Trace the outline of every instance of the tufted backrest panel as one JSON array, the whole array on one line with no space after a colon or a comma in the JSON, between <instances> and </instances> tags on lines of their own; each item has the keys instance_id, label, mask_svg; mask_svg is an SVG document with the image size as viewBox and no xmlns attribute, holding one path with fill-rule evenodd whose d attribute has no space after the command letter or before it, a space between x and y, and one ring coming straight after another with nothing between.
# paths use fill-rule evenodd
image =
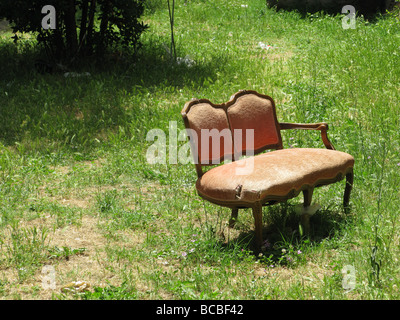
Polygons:
<instances>
[{"instance_id":1,"label":"tufted backrest panel","mask_svg":"<svg viewBox=\"0 0 400 320\"><path fill-rule=\"evenodd\" d=\"M266 149L279 149L281 146L281 138L276 116L274 100L267 96L261 96L255 93L247 93L238 97L226 108L231 130L237 134L234 135L235 149L236 153L243 154L247 151L254 151L255 154Z\"/></svg>"},{"instance_id":2,"label":"tufted backrest panel","mask_svg":"<svg viewBox=\"0 0 400 320\"><path fill-rule=\"evenodd\" d=\"M240 91L233 95L227 103L216 105L206 99L196 100L192 100L186 103L182 111L182 115L189 135L196 164L207 165L218 163L222 160L231 159L236 160L241 155L245 154L249 151L255 154L267 149L282 149L282 142L273 99L268 96L260 94L254 91Z\"/></svg>"}]
</instances>

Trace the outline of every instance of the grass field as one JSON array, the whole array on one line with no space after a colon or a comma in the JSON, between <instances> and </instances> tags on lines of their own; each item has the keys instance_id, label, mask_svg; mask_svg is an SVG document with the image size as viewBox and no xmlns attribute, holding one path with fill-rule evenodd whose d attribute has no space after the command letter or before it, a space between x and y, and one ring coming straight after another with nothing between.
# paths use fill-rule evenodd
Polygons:
<instances>
[{"instance_id":1,"label":"grass field","mask_svg":"<svg viewBox=\"0 0 400 320\"><path fill-rule=\"evenodd\" d=\"M142 36L143 46L136 61L124 56L114 56L100 66L89 64L77 72L90 72L88 76L66 78L62 73L40 74L32 67L37 54L31 37L27 36L15 47L7 30L0 31L0 299L399 299L400 259L400 221L398 217L400 205L400 21L394 13L369 22L358 16L355 29L343 29L341 16L317 14L305 16L266 8L265 1L194 1L177 1L175 12L175 34L177 54L195 61L194 65L172 65L166 49L170 44L168 9L164 1L148 0L144 21L151 27ZM346 217L341 206L345 182L321 188L315 191L313 200L323 207L311 218L312 228L310 237L301 236L294 207L303 197L264 209L264 235L268 242L266 250L260 255L253 254L253 218L250 211L240 212L237 227L228 229L230 211L200 200L195 191L196 172L192 164L149 164L145 155L153 142L145 138L151 129L161 129L168 137L175 122L179 131L184 128L180 113L184 103L192 98L206 98L221 104L239 89L252 89L271 96L276 100L278 119L283 122L326 122L330 125L329 136L335 148L355 156L355 178L351 201L351 213ZM324 147L317 132L284 131L284 147ZM73 281L84 281L90 285L88 291L61 290ZM346 290L350 278L356 281L354 289ZM271 46L267 50L260 43Z\"/></svg>"}]
</instances>

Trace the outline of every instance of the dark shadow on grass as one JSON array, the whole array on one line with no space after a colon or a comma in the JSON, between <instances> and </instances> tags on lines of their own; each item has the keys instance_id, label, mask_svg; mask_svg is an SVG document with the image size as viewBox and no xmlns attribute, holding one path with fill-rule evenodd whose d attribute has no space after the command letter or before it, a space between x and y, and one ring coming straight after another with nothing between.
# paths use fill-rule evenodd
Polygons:
<instances>
[{"instance_id":1,"label":"dark shadow on grass","mask_svg":"<svg viewBox=\"0 0 400 320\"><path fill-rule=\"evenodd\" d=\"M139 125L147 123L147 117L151 120L165 118L163 106L158 105L156 100L152 106L151 98L153 92L170 94L178 91L186 86L196 90L217 78L216 74L222 71L226 62L223 57L216 57L206 61L195 61L194 65L172 63L169 55L161 45L155 44L144 46L136 56L113 52L100 59L85 59L71 68L52 64L48 70L37 68L37 61L44 61L41 51L34 45L34 41L27 40L15 46L12 42L2 40L0 44L0 123L0 142L7 146L12 146L25 139L34 141L47 140L46 144L69 144L73 140L73 151L85 151L90 144L106 132L128 127L133 121L138 123L137 130L144 134ZM146 107L149 111L143 112L142 95L147 97ZM134 103L126 104L125 97L133 97Z\"/></svg>"},{"instance_id":2,"label":"dark shadow on grass","mask_svg":"<svg viewBox=\"0 0 400 320\"><path fill-rule=\"evenodd\" d=\"M300 225L300 218L293 205L285 203L264 208L264 224L263 232L264 246L261 253L255 245L253 230L240 233L238 237L230 239L228 243L222 244L227 249L231 247L242 246L244 250L250 250L258 259L260 252L262 258L269 257L268 262L284 264L288 262L285 257L291 252L297 252L307 246L317 246L326 240L335 239L339 241L346 226L352 223L352 214L346 215L338 209L319 209L310 219L310 233L307 235L302 232Z\"/></svg>"},{"instance_id":3,"label":"dark shadow on grass","mask_svg":"<svg viewBox=\"0 0 400 320\"><path fill-rule=\"evenodd\" d=\"M128 81L124 80L117 83L118 86L126 89L138 84L148 88L167 83L171 86L180 88L189 83L201 85L207 78L213 79L216 73L226 61L223 57L216 57L209 61L194 61L194 64L190 66L184 63L174 63L167 52L162 46L154 45L151 47L144 47L135 55L124 53L119 51L107 54L101 58L93 58L95 57L84 58L79 62L70 67L67 67L60 64L50 62L39 49L34 46L33 41L25 41L16 46L10 41L0 41L1 76L0 80L7 81L11 81L26 82L33 77L39 77L44 74L49 82L59 81L59 76L68 72L81 73L88 72L93 74L93 76L102 76L106 77L112 74L120 76L121 78L125 75L131 75ZM48 63L50 68L47 70L42 70L36 65L39 60ZM86 79L91 82L91 77Z\"/></svg>"}]
</instances>

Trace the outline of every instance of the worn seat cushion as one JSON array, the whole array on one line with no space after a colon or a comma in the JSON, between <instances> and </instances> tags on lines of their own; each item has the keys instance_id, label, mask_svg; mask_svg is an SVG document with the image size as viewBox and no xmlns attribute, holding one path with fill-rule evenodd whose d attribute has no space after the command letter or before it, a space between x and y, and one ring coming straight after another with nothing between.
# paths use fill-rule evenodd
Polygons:
<instances>
[{"instance_id":1,"label":"worn seat cushion","mask_svg":"<svg viewBox=\"0 0 400 320\"><path fill-rule=\"evenodd\" d=\"M290 195L297 195L302 189L336 181L344 176L354 164L354 158L346 153L334 150L313 148L293 148L273 151L233 162L220 165L211 169L198 179L196 186L199 195L211 201L224 202L244 202L249 204L267 199L284 198ZM248 172L244 173L245 167Z\"/></svg>"}]
</instances>

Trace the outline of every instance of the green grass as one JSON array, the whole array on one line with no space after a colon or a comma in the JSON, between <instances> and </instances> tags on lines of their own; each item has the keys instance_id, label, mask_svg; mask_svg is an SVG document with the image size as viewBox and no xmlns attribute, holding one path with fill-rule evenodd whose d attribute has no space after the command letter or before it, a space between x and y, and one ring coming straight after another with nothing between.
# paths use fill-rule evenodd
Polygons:
<instances>
[{"instance_id":1,"label":"green grass","mask_svg":"<svg viewBox=\"0 0 400 320\"><path fill-rule=\"evenodd\" d=\"M0 298L6 299L399 299L399 257L400 114L398 106L400 95L400 22L394 14L368 21L358 18L355 29L342 29L341 18L319 14L303 17L295 12L276 11L266 8L264 1L247 1L247 9L238 1L178 1L175 13L175 32L177 55L195 60L195 66L172 65L166 49L170 40L167 5L160 1L148 1L145 20L151 28L142 36L143 47L137 58L124 57L97 65L89 63L76 72L90 72L90 77L65 78L62 73L38 75L33 66L37 53L32 39L28 36L17 46L13 45L8 32L0 31L0 207ZM270 95L276 100L278 117L281 122L326 122L330 125L329 136L335 148L355 156L355 179L351 202L351 215L345 217L341 205L344 183L339 183L316 190L313 199L323 207L311 220L312 226L310 239L301 235L294 207L302 198L264 209L264 235L268 242L267 250L257 256L253 251L253 218L250 210L241 210L236 228L228 229L229 210L202 201L195 192L196 173L192 164L148 164L145 153L153 142L145 140L149 131L158 128L167 133L171 121L176 121L180 131L184 128L180 113L184 103L192 98L207 98L217 103L225 102L239 89L252 89ZM323 147L320 137L315 132L283 131L285 147ZM48 264L56 270L56 290L45 290L41 284L41 270ZM348 293L342 286L344 266L355 268L356 288ZM60 289L68 283L80 280L91 284L88 292L64 293ZM258 47L259 41L274 47L268 50Z\"/></svg>"}]
</instances>

